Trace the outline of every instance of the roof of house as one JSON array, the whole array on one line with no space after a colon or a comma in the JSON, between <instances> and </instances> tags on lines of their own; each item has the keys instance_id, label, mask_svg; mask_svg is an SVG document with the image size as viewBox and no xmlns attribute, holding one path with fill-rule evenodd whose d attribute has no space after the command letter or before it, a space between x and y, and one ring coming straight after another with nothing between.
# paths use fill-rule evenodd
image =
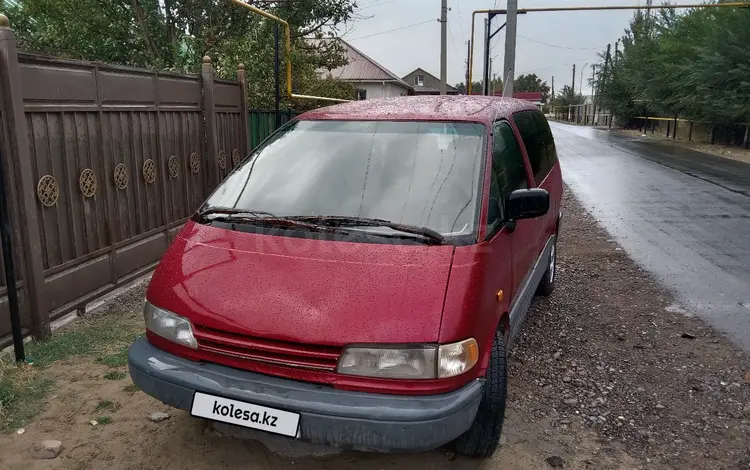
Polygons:
<instances>
[{"instance_id":1,"label":"roof of house","mask_svg":"<svg viewBox=\"0 0 750 470\"><path fill-rule=\"evenodd\" d=\"M517 91L519 92L514 91L513 96L514 98L526 100L530 101L541 102L543 99L543 92L527 92Z\"/></svg>"},{"instance_id":2,"label":"roof of house","mask_svg":"<svg viewBox=\"0 0 750 470\"><path fill-rule=\"evenodd\" d=\"M349 82L391 82L399 85L409 90L414 89L392 72L341 38L336 38L343 45L348 62L347 65L334 69L326 73L334 78Z\"/></svg>"},{"instance_id":3,"label":"roof of house","mask_svg":"<svg viewBox=\"0 0 750 470\"><path fill-rule=\"evenodd\" d=\"M427 75L431 77L439 83L440 79L421 68L418 68L401 78L405 81L407 77L418 72L421 74ZM415 92L417 90L421 92L440 92L441 89L427 86L420 86L415 88ZM447 84L446 84L448 92L459 92L456 88Z\"/></svg>"},{"instance_id":4,"label":"roof of house","mask_svg":"<svg viewBox=\"0 0 750 470\"><path fill-rule=\"evenodd\" d=\"M446 95L418 95L410 96L356 101L310 110L297 118L301 120L404 120L449 121L461 121L490 123L499 117L505 117L519 111L537 109L534 105L527 101L508 98L501 98L488 96Z\"/></svg>"}]
</instances>

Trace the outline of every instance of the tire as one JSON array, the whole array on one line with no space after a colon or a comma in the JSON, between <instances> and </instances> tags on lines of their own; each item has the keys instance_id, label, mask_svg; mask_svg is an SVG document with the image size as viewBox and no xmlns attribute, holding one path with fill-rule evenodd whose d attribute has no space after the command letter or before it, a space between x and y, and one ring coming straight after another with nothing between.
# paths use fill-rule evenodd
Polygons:
<instances>
[{"instance_id":1,"label":"tire","mask_svg":"<svg viewBox=\"0 0 750 470\"><path fill-rule=\"evenodd\" d=\"M557 241L557 237L556 237L551 251L549 264L537 288L535 295L538 296L550 296L554 290L556 277Z\"/></svg>"},{"instance_id":2,"label":"tire","mask_svg":"<svg viewBox=\"0 0 750 470\"><path fill-rule=\"evenodd\" d=\"M490 361L483 390L483 395L474 421L469 429L449 445L457 454L477 458L490 458L497 448L500 438L504 421L507 393L507 377L505 344L502 331L498 330L493 341Z\"/></svg>"}]
</instances>

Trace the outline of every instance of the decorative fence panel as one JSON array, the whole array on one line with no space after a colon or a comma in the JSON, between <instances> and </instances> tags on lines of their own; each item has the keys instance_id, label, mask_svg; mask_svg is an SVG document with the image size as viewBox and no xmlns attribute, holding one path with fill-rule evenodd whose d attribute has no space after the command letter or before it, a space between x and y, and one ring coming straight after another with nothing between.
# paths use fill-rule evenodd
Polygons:
<instances>
[{"instance_id":1,"label":"decorative fence panel","mask_svg":"<svg viewBox=\"0 0 750 470\"><path fill-rule=\"evenodd\" d=\"M244 92L239 83L216 80L214 93L216 106L218 146L218 162L222 178L238 165L242 157L246 155L247 150L242 135L245 125L242 113L241 101L236 98Z\"/></svg>"},{"instance_id":2,"label":"decorative fence panel","mask_svg":"<svg viewBox=\"0 0 750 470\"><path fill-rule=\"evenodd\" d=\"M248 151L245 70L240 66L237 82L214 80L210 60L204 59L202 76L190 76L17 54L13 34L7 27L0 27L0 38L13 41L0 44L0 98L3 135L2 151L14 239L18 283L22 300L22 323L25 329L41 339L49 334L49 321L85 305L93 299L132 280L153 268L184 222L218 182ZM10 329L4 275L0 272L0 346L8 345Z\"/></svg>"}]
</instances>

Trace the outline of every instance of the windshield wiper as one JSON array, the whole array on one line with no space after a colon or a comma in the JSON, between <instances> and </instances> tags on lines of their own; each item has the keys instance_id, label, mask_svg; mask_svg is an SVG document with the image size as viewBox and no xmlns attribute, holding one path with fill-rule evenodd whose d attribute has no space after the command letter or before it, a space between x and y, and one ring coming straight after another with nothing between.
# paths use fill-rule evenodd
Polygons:
<instances>
[{"instance_id":1,"label":"windshield wiper","mask_svg":"<svg viewBox=\"0 0 750 470\"><path fill-rule=\"evenodd\" d=\"M395 231L416 235L426 240L431 244L437 244L441 245L446 243L444 236L438 232L427 227L415 226L398 223L382 219L347 216L327 216L319 215L317 216L294 216L289 218L293 220L297 220L305 222L311 222L336 227L354 227L358 226L383 227L387 227Z\"/></svg>"},{"instance_id":2,"label":"windshield wiper","mask_svg":"<svg viewBox=\"0 0 750 470\"><path fill-rule=\"evenodd\" d=\"M193 219L198 222L209 222L216 221L233 224L237 223L242 224L264 225L266 226L299 227L321 232L334 232L336 230L328 226L302 220L297 220L292 218L280 217L266 211L249 210L216 206L212 206L196 213Z\"/></svg>"},{"instance_id":3,"label":"windshield wiper","mask_svg":"<svg viewBox=\"0 0 750 470\"><path fill-rule=\"evenodd\" d=\"M276 217L274 214L264 211L246 210L242 209L216 206L211 206L199 211L194 216L200 220L207 220L208 216L217 215L231 217L229 216L250 217L254 218L269 217Z\"/></svg>"}]
</instances>

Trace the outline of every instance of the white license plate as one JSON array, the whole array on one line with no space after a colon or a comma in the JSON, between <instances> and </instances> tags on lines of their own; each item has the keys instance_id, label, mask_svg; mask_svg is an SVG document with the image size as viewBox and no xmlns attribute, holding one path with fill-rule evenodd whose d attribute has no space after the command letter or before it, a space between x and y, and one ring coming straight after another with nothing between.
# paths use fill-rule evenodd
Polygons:
<instances>
[{"instance_id":1,"label":"white license plate","mask_svg":"<svg viewBox=\"0 0 750 470\"><path fill-rule=\"evenodd\" d=\"M236 425L243 427L261 430L292 437L298 437L299 414L221 397L195 392L191 411L191 415Z\"/></svg>"}]
</instances>

